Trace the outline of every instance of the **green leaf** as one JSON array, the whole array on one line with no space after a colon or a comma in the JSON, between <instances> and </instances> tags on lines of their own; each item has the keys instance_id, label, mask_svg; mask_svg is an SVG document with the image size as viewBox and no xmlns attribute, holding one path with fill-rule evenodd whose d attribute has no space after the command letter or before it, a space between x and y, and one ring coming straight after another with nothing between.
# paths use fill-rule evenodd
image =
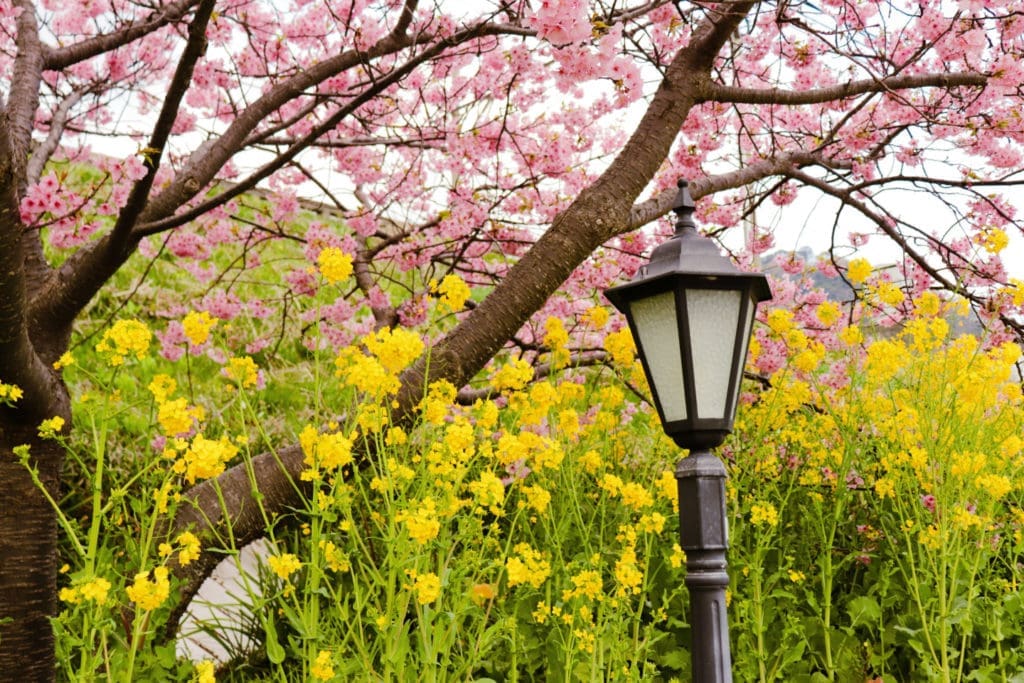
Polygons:
<instances>
[{"instance_id":1,"label":"green leaf","mask_svg":"<svg viewBox=\"0 0 1024 683\"><path fill-rule=\"evenodd\" d=\"M268 660L273 664L280 664L285 660L286 654L284 649L280 643L276 631L272 616L266 620L264 625L266 641L265 641Z\"/></svg>"},{"instance_id":2,"label":"green leaf","mask_svg":"<svg viewBox=\"0 0 1024 683\"><path fill-rule=\"evenodd\" d=\"M873 625L878 623L881 618L881 609L875 598L868 596L858 596L849 601L846 608L851 620L851 626L855 627L859 625Z\"/></svg>"}]
</instances>

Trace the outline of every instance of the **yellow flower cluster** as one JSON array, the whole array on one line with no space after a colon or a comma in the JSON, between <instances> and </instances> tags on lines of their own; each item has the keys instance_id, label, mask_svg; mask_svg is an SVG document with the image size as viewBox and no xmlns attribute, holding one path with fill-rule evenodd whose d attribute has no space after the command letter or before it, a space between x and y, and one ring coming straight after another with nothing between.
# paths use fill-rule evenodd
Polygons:
<instances>
[{"instance_id":1,"label":"yellow flower cluster","mask_svg":"<svg viewBox=\"0 0 1024 683\"><path fill-rule=\"evenodd\" d=\"M617 582L616 595L622 597L631 594L639 594L644 576L638 566L635 548L631 546L626 546L616 563L614 573Z\"/></svg>"},{"instance_id":2,"label":"yellow flower cluster","mask_svg":"<svg viewBox=\"0 0 1024 683\"><path fill-rule=\"evenodd\" d=\"M23 396L23 391L18 386L11 384L6 384L0 381L0 404L11 406Z\"/></svg>"},{"instance_id":3,"label":"yellow flower cluster","mask_svg":"<svg viewBox=\"0 0 1024 683\"><path fill-rule=\"evenodd\" d=\"M431 498L427 498L412 506L408 510L397 515L395 520L404 524L410 537L419 544L423 545L437 537L441 526L438 516L437 503Z\"/></svg>"},{"instance_id":4,"label":"yellow flower cluster","mask_svg":"<svg viewBox=\"0 0 1024 683\"><path fill-rule=\"evenodd\" d=\"M863 258L857 258L850 261L848 265L847 277L854 286L864 283L871 274L873 269L869 262Z\"/></svg>"},{"instance_id":5,"label":"yellow flower cluster","mask_svg":"<svg viewBox=\"0 0 1024 683\"><path fill-rule=\"evenodd\" d=\"M750 520L753 525L757 527L761 527L766 526L773 527L777 526L779 519L777 508L771 503L766 501L755 503L751 506Z\"/></svg>"},{"instance_id":6,"label":"yellow flower cluster","mask_svg":"<svg viewBox=\"0 0 1024 683\"><path fill-rule=\"evenodd\" d=\"M273 572L282 580L288 580L290 576L301 569L302 563L297 556L291 553L286 553L278 555L273 555L267 558L267 563Z\"/></svg>"},{"instance_id":7,"label":"yellow flower cluster","mask_svg":"<svg viewBox=\"0 0 1024 683\"><path fill-rule=\"evenodd\" d=\"M337 283L350 277L353 271L353 261L352 257L336 247L328 247L320 251L317 257L318 269L328 283Z\"/></svg>"},{"instance_id":8,"label":"yellow flower cluster","mask_svg":"<svg viewBox=\"0 0 1024 683\"><path fill-rule=\"evenodd\" d=\"M319 543L319 547L323 554L324 561L329 569L334 572L343 573L348 572L351 568L351 562L339 548L333 542L321 539Z\"/></svg>"},{"instance_id":9,"label":"yellow flower cluster","mask_svg":"<svg viewBox=\"0 0 1024 683\"><path fill-rule=\"evenodd\" d=\"M180 474L184 474L187 481L191 484L198 480L207 479L218 476L224 472L226 465L238 452L238 447L226 437L221 437L217 439L209 439L200 433L195 436L182 455L180 459L175 462L174 471Z\"/></svg>"},{"instance_id":10,"label":"yellow flower cluster","mask_svg":"<svg viewBox=\"0 0 1024 683\"><path fill-rule=\"evenodd\" d=\"M407 570L406 574L414 582L410 589L415 593L417 602L421 605L426 605L435 601L439 598L441 590L441 582L439 577L432 572L420 573L414 570Z\"/></svg>"},{"instance_id":11,"label":"yellow flower cluster","mask_svg":"<svg viewBox=\"0 0 1024 683\"><path fill-rule=\"evenodd\" d=\"M112 585L107 579L100 577L94 577L88 580L76 582L74 586L62 588L59 592L59 599L69 604L78 604L84 601L89 601L101 606L105 605Z\"/></svg>"},{"instance_id":12,"label":"yellow flower cluster","mask_svg":"<svg viewBox=\"0 0 1024 683\"><path fill-rule=\"evenodd\" d=\"M215 665L213 661L209 660L204 660L196 664L195 669L196 678L195 679L196 683L215 683Z\"/></svg>"},{"instance_id":13,"label":"yellow flower cluster","mask_svg":"<svg viewBox=\"0 0 1024 683\"><path fill-rule=\"evenodd\" d=\"M631 367L635 358L636 350L635 344L631 334L628 328L623 328L618 331L609 333L605 337L603 344L604 348L610 355L613 361L617 366L625 368Z\"/></svg>"},{"instance_id":14,"label":"yellow flower cluster","mask_svg":"<svg viewBox=\"0 0 1024 683\"><path fill-rule=\"evenodd\" d=\"M600 329L604 327L610 318L610 315L607 308L599 305L590 308L582 315L582 320L585 324L594 329Z\"/></svg>"},{"instance_id":15,"label":"yellow flower cluster","mask_svg":"<svg viewBox=\"0 0 1024 683\"><path fill-rule=\"evenodd\" d=\"M55 416L41 422L38 428L38 433L41 438L55 438L59 435L65 424L65 419L59 416Z\"/></svg>"},{"instance_id":16,"label":"yellow flower cluster","mask_svg":"<svg viewBox=\"0 0 1024 683\"><path fill-rule=\"evenodd\" d=\"M444 277L439 285L433 281L431 284L431 290L440 296L439 306L443 309L455 312L462 310L466 301L471 297L471 290L464 280L457 275L453 274L449 274Z\"/></svg>"},{"instance_id":17,"label":"yellow flower cluster","mask_svg":"<svg viewBox=\"0 0 1024 683\"><path fill-rule=\"evenodd\" d=\"M491 472L485 470L476 481L471 482L468 486L470 492L473 496L476 504L480 510L486 510L495 515L501 515L501 507L505 499L505 487L501 479Z\"/></svg>"},{"instance_id":18,"label":"yellow flower cluster","mask_svg":"<svg viewBox=\"0 0 1024 683\"><path fill-rule=\"evenodd\" d=\"M139 609L146 610L154 610L161 606L168 597L170 592L169 573L166 567L161 566L149 571L137 573L134 578L133 585L126 589L129 599L136 604Z\"/></svg>"},{"instance_id":19,"label":"yellow flower cluster","mask_svg":"<svg viewBox=\"0 0 1024 683\"><path fill-rule=\"evenodd\" d=\"M550 361L553 367L558 368L566 367L570 361L570 353L567 347L569 342L569 335L561 319L553 316L547 318L544 323L545 334L543 340L544 345L550 350Z\"/></svg>"},{"instance_id":20,"label":"yellow flower cluster","mask_svg":"<svg viewBox=\"0 0 1024 683\"><path fill-rule=\"evenodd\" d=\"M425 347L419 335L404 328L391 328L385 327L363 337L362 341L368 349L388 372L396 375L406 368L422 354Z\"/></svg>"},{"instance_id":21,"label":"yellow flower cluster","mask_svg":"<svg viewBox=\"0 0 1024 683\"><path fill-rule=\"evenodd\" d=\"M316 659L310 667L310 675L315 679L321 681L329 681L335 677L335 672L332 665L332 656L330 651L320 650L317 655Z\"/></svg>"},{"instance_id":22,"label":"yellow flower cluster","mask_svg":"<svg viewBox=\"0 0 1024 683\"><path fill-rule=\"evenodd\" d=\"M997 254L1004 250L1009 244L1009 238L1006 232L999 228L990 226L981 230L975 237L976 243L988 252L992 254Z\"/></svg>"},{"instance_id":23,"label":"yellow flower cluster","mask_svg":"<svg viewBox=\"0 0 1024 683\"><path fill-rule=\"evenodd\" d=\"M196 347L201 346L208 341L213 327L217 324L218 320L210 315L207 311L195 312L197 311L191 311L185 315L182 321L182 327L184 335L189 341L191 345Z\"/></svg>"},{"instance_id":24,"label":"yellow flower cluster","mask_svg":"<svg viewBox=\"0 0 1024 683\"><path fill-rule=\"evenodd\" d=\"M332 472L353 462L352 448L353 440L338 432L320 432L311 425L306 425L299 437L301 447L304 454L304 462L308 469L302 474L303 478L309 480L319 477L322 469Z\"/></svg>"},{"instance_id":25,"label":"yellow flower cluster","mask_svg":"<svg viewBox=\"0 0 1024 683\"><path fill-rule=\"evenodd\" d=\"M259 368L253 359L249 356L231 357L223 371L224 377L245 389L250 389L256 387L259 381Z\"/></svg>"},{"instance_id":26,"label":"yellow flower cluster","mask_svg":"<svg viewBox=\"0 0 1024 683\"><path fill-rule=\"evenodd\" d=\"M126 358L133 355L138 359L144 358L148 352L152 338L152 333L144 323L133 319L116 321L111 327L104 331L101 340L96 346L96 350L102 355L106 356L110 365L115 367L123 364Z\"/></svg>"},{"instance_id":27,"label":"yellow flower cluster","mask_svg":"<svg viewBox=\"0 0 1024 683\"><path fill-rule=\"evenodd\" d=\"M176 437L184 435L190 432L198 421L202 420L205 416L205 412L200 406L189 406L187 400L183 398L178 398L158 403L157 412L157 419L166 436Z\"/></svg>"},{"instance_id":28,"label":"yellow flower cluster","mask_svg":"<svg viewBox=\"0 0 1024 683\"><path fill-rule=\"evenodd\" d=\"M515 555L507 559L506 568L508 579L508 585L512 587L523 584L528 584L538 589L552 573L550 564L539 551L535 550L527 543L518 543L514 548Z\"/></svg>"},{"instance_id":29,"label":"yellow flower cluster","mask_svg":"<svg viewBox=\"0 0 1024 683\"><path fill-rule=\"evenodd\" d=\"M521 358L517 358L508 362L491 375L490 382L492 387L499 392L520 391L533 377L534 373L533 369L528 362Z\"/></svg>"}]
</instances>

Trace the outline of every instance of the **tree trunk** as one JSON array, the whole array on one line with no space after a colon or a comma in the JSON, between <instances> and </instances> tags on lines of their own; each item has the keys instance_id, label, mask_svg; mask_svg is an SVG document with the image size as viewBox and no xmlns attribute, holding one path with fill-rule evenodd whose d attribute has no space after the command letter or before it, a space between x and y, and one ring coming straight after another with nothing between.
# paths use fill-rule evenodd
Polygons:
<instances>
[{"instance_id":1,"label":"tree trunk","mask_svg":"<svg viewBox=\"0 0 1024 683\"><path fill-rule=\"evenodd\" d=\"M0 421L0 681L53 681L55 676L55 642L50 620L57 613L56 584L58 555L56 514L50 503L34 483L29 473L13 452L14 447L25 444L30 445L31 461L53 500L59 500L59 476L63 459L63 450L56 442L39 440L35 428Z\"/></svg>"}]
</instances>

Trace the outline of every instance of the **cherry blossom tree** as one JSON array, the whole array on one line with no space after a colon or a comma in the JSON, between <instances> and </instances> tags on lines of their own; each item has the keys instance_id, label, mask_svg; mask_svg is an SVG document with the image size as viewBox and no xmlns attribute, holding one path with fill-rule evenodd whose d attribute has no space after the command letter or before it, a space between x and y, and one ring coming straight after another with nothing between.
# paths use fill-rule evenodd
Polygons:
<instances>
[{"instance_id":1,"label":"cherry blossom tree","mask_svg":"<svg viewBox=\"0 0 1024 683\"><path fill-rule=\"evenodd\" d=\"M217 280L208 254L217 244L244 244L241 269L256 265L262 244L301 239L308 261L282 271L280 300L242 300L225 285L193 305L221 318L267 316L291 297L313 293L307 267L329 246L353 255L355 286L321 314L328 343L341 346L377 326L422 325L424 304L446 275L458 274L486 297L454 313L455 324L432 340L428 376L465 387L506 344L532 355L543 348L542 321L552 315L573 324L601 289L632 271L657 235L640 229L668 212L678 176L690 178L703 225L720 234L747 229L745 259L773 247L773 228L755 221L763 204L784 207L798 196L817 195L838 199L835 222L812 229L830 232L836 249L871 238L891 241L900 251L901 280L911 294L937 286L969 298L1003 336L1019 333L1024 285L1011 279L1001 255L1018 226L1013 203L999 191L1020 182L1023 4L1004 0L766 1L481 0L473 3L405 0L87 0L1 0L0 10L0 381L21 391L0 414L0 678L52 679L57 545L55 513L27 473L25 459L56 500L61 488L62 451L36 434L40 420L60 416L70 423L72 402L56 365L76 333L76 322L129 259L168 253L195 279ZM253 463L265 506L289 507L296 492L287 481L302 465L297 446ZM231 469L219 479L239 541L260 535L246 473ZM184 527L225 524L209 482L189 492L197 507L173 522ZM404 374L398 412L409 411L421 394L429 366L423 359ZM306 196L314 194L346 227L297 221ZM186 599L216 558L208 553L186 571ZM160 331L167 354L182 340L180 326ZM845 274L845 260L837 253L819 267ZM781 298L798 308L805 293L780 287ZM105 154L109 141L132 144L134 153ZM273 347L269 336L245 341L253 349ZM581 360L595 341L579 336ZM253 193L274 198L257 206Z\"/></svg>"}]
</instances>

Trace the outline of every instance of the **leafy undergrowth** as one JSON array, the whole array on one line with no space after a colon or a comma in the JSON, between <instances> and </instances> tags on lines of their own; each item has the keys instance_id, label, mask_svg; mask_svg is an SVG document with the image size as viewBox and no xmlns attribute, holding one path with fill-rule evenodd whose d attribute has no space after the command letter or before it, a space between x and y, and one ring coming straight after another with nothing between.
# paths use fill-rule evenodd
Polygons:
<instances>
[{"instance_id":1,"label":"leafy undergrowth","mask_svg":"<svg viewBox=\"0 0 1024 683\"><path fill-rule=\"evenodd\" d=\"M280 368L262 367L250 356L234 356L221 344L230 331L207 314L190 312L180 320L183 353L174 361L156 355L148 325L123 319L63 362L78 395L72 436L59 436L60 424L43 425L66 442L77 487L61 503L66 559L57 627L62 676L71 680L212 680L215 663L182 661L157 637L174 603L177 585L165 567L171 559L187 564L203 548L236 556L232 537L158 536L158 518L173 513L187 487L285 443L301 442L313 495L291 515L266 520L274 550L252 592L254 650L215 672L223 680L689 680L689 632L684 557L678 546L673 462L679 455L633 387L643 391L641 375L623 333L608 333L605 343L614 368L570 368L555 348L549 358L561 370L539 379L524 361L509 357L486 378L489 394L459 404L455 387L439 382L424 397L414 426L393 425L390 413L397 374L425 349L419 334L386 328L329 357L317 350ZM1016 590L1022 577L1022 412L1014 346L988 346L969 336L950 341L943 320L923 305L900 334L866 344L856 327L842 330L833 349L811 340L784 316L769 314L754 348L755 357L778 341L785 359L766 388L748 387L735 432L722 451L730 470L730 613L735 679L770 681L999 681L1024 679L1024 603Z\"/></svg>"}]
</instances>

